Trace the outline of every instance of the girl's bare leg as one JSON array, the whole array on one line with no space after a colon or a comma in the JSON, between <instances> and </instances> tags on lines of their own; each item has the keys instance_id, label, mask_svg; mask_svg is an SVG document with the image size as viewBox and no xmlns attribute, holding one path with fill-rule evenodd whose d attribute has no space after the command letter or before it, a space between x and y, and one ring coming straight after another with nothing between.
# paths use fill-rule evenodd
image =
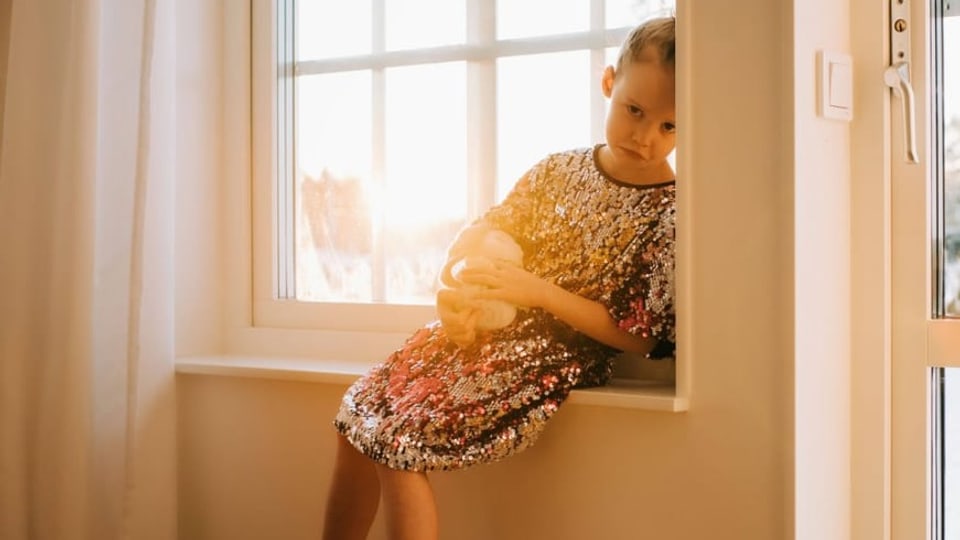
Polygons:
<instances>
[{"instance_id":1,"label":"girl's bare leg","mask_svg":"<svg viewBox=\"0 0 960 540\"><path fill-rule=\"evenodd\" d=\"M323 535L323 540L361 540L365 539L376 514L380 495L380 486L374 462L359 452L341 435L337 434L338 443L333 476L326 507Z\"/></svg>"},{"instance_id":2,"label":"girl's bare leg","mask_svg":"<svg viewBox=\"0 0 960 540\"><path fill-rule=\"evenodd\" d=\"M438 519L433 490L425 473L394 470L382 465L377 465L385 508L385 513L388 536L391 540L436 540L438 536Z\"/></svg>"}]
</instances>

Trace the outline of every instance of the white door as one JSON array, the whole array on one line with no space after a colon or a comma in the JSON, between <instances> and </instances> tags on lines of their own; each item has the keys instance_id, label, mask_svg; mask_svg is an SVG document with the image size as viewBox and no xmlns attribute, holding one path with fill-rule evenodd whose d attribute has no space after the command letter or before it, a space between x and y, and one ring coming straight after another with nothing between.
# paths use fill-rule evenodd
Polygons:
<instances>
[{"instance_id":1,"label":"white door","mask_svg":"<svg viewBox=\"0 0 960 540\"><path fill-rule=\"evenodd\" d=\"M890 67L885 78L891 89L890 160L891 200L891 446L890 451L891 535L894 540L960 539L960 333L960 107L960 0L885 0L890 3Z\"/></svg>"}]
</instances>

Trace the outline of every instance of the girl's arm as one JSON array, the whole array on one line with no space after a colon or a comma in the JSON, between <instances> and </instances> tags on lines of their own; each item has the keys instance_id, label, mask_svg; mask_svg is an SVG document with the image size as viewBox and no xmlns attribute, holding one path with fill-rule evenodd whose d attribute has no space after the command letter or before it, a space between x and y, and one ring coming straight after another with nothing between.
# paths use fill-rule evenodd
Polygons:
<instances>
[{"instance_id":1,"label":"girl's arm","mask_svg":"<svg viewBox=\"0 0 960 540\"><path fill-rule=\"evenodd\" d=\"M487 285L488 289L479 293L477 298L495 299L502 300L526 307L538 307L544 309L584 334L607 345L623 351L647 354L657 342L656 338L646 338L634 335L619 328L603 304L580 296L517 267L498 264L493 270L465 270L461 275L464 282Z\"/></svg>"},{"instance_id":2,"label":"girl's arm","mask_svg":"<svg viewBox=\"0 0 960 540\"><path fill-rule=\"evenodd\" d=\"M604 305L573 293L551 283L545 282L547 289L539 306L584 334L607 345L626 352L645 354L650 353L658 340L634 335L619 328Z\"/></svg>"}]
</instances>

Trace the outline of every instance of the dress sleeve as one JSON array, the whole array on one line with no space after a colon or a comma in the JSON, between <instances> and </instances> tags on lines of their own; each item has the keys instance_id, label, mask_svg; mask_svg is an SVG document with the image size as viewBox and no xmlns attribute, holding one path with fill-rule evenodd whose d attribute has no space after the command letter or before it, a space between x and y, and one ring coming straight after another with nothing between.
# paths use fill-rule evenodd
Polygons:
<instances>
[{"instance_id":1,"label":"dress sleeve","mask_svg":"<svg viewBox=\"0 0 960 540\"><path fill-rule=\"evenodd\" d=\"M526 172L517 182L502 202L489 208L475 223L483 224L506 232L512 236L526 251L531 239L533 227L541 199L542 186L550 173L551 167L551 157L546 157Z\"/></svg>"},{"instance_id":2,"label":"dress sleeve","mask_svg":"<svg viewBox=\"0 0 960 540\"><path fill-rule=\"evenodd\" d=\"M634 335L658 338L653 350L647 356L651 358L673 357L676 339L675 326L674 290L675 263L674 238L671 216L635 255L635 260L629 275L622 276L621 286L614 288L610 296L602 299L619 328Z\"/></svg>"}]
</instances>

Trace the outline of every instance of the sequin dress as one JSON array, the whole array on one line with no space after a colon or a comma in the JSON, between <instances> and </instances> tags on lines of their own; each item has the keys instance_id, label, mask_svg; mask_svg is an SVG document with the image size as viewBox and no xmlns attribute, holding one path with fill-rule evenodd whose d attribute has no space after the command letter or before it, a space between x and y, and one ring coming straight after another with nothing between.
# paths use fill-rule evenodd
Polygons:
<instances>
[{"instance_id":1,"label":"sequin dress","mask_svg":"<svg viewBox=\"0 0 960 540\"><path fill-rule=\"evenodd\" d=\"M483 334L464 349L449 341L442 326L436 321L416 331L400 348L358 380L346 392L333 425L361 452L390 468L421 471L458 469L499 460L531 446L572 389L606 384L610 376L612 359L619 351L579 333L543 309L521 309L511 326ZM634 334L658 338L657 356L672 356L675 318L673 306L675 183L641 186L618 182L601 172L596 161L597 146L549 155L524 175L504 201L491 209L479 220L510 233L524 247L524 268L571 291L604 304L619 327Z\"/></svg>"}]
</instances>

